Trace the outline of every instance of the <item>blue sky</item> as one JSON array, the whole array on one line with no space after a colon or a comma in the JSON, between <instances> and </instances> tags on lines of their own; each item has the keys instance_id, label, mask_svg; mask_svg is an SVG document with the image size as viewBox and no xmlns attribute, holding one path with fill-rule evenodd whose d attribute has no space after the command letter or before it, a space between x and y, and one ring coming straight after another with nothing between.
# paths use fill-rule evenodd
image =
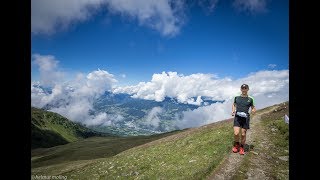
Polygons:
<instances>
[{"instance_id":1,"label":"blue sky","mask_svg":"<svg viewBox=\"0 0 320 180\"><path fill-rule=\"evenodd\" d=\"M36 5L39 1L33 0L31 43L31 54L52 55L59 61L59 67L71 75L80 72L87 73L99 69L105 70L114 75L121 84L132 85L142 81L149 81L154 73L173 71L187 75L197 73L209 73L224 77L241 78L253 72L270 69L281 70L289 68L289 32L288 1L269 1L249 0L247 5L242 0L228 1L195 1L191 5L182 0L183 7L172 11L177 13L169 17L178 19L174 28L170 28L172 24L170 21L161 21L162 15L167 18L167 9L158 8L159 14L147 11L153 16L145 21L139 19L140 15L135 15L134 9L141 13L140 5L132 5L131 9L126 6L109 1L98 1L110 5L93 4L94 10L88 10L85 18L79 13L72 14L61 11L55 12L54 7L64 6L59 3ZM64 27L54 26L49 30L43 30L44 26L49 27L51 26L40 22L51 23L45 19L41 20L42 15L46 19L46 12L50 12L52 22L60 21L67 21L71 18L70 22L58 22ZM36 65L32 63L32 80L38 80L39 74ZM158 28L153 27L159 20L165 24ZM201 2L212 5L212 9L201 6ZM121 74L125 74L125 78L121 78Z\"/></svg>"}]
</instances>

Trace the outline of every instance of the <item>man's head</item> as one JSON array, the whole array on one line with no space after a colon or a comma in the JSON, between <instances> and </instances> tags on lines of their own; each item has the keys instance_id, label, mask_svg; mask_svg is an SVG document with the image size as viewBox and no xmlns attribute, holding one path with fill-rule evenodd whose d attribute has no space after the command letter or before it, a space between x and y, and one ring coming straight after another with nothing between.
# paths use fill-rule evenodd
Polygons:
<instances>
[{"instance_id":1,"label":"man's head","mask_svg":"<svg viewBox=\"0 0 320 180\"><path fill-rule=\"evenodd\" d=\"M242 84L241 86L241 90L242 94L247 94L248 90L249 90L249 86L246 84Z\"/></svg>"}]
</instances>

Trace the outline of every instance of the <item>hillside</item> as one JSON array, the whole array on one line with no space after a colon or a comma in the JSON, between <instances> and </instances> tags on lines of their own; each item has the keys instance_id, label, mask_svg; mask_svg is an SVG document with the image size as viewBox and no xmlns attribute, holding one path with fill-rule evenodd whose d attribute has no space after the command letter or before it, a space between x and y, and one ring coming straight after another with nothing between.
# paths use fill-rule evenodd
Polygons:
<instances>
[{"instance_id":1,"label":"hillside","mask_svg":"<svg viewBox=\"0 0 320 180\"><path fill-rule=\"evenodd\" d=\"M101 136L105 134L96 132L85 127L77 123L75 123L60 115L56 113L51 112L36 108L31 107L31 149L39 148L43 148L55 146L64 144L93 136Z\"/></svg>"},{"instance_id":2,"label":"hillside","mask_svg":"<svg viewBox=\"0 0 320 180\"><path fill-rule=\"evenodd\" d=\"M95 153L82 151L83 155L87 155L87 159L82 159L57 163L47 163L32 169L32 175L60 175L65 176L69 179L114 179L114 178L129 179L221 179L221 177L230 177L226 179L242 179L246 178L261 179L288 179L288 125L283 122L284 113L288 115L288 102L259 110L252 117L252 128L248 133L246 150L247 154L244 156L231 152L233 138L232 119L230 119L210 124L197 128L191 128L145 144L128 149L114 155L90 159L89 154ZM53 152L51 155L53 159L58 159L60 155ZM269 154L263 150L266 148L272 149L273 153ZM33 161L41 157L40 153L38 156L34 156ZM109 152L117 148L116 144ZM68 149L66 144L62 146ZM95 149L99 152L99 146ZM109 153L106 149L105 153ZM258 164L266 164L261 166Z\"/></svg>"},{"instance_id":3,"label":"hillside","mask_svg":"<svg viewBox=\"0 0 320 180\"><path fill-rule=\"evenodd\" d=\"M146 173L146 177L155 177L161 174L166 174L170 177L175 177L182 174L189 175L193 177L202 176L209 173L222 159L226 155L231 147L232 137L232 132L229 130L232 124L231 120L224 121L199 128L195 128L187 129L181 132L180 131L158 135L156 136L169 136L164 138L154 138L152 142L131 148L109 156L107 154L117 150L125 144L139 140L144 136L130 140L126 138L115 140L112 142L107 140L92 138L69 144L52 148L44 154L35 152L32 156L33 175L41 174L54 175L65 174L72 179L71 175L79 174L75 179L81 177L84 179L93 178L92 174L100 174L97 170L104 170L111 169L112 174L105 178L112 178L117 176L123 172L127 172L127 176L134 176L135 172ZM73 161L60 161L67 157L73 157ZM105 153L105 157L101 156L97 159L96 153ZM105 177L105 171L101 175L101 179ZM112 144L112 148L108 149L105 147ZM87 158L76 157L80 154L84 157L87 156ZM106 146L103 146L103 141ZM92 145L88 146L89 142Z\"/></svg>"},{"instance_id":4,"label":"hillside","mask_svg":"<svg viewBox=\"0 0 320 180\"><path fill-rule=\"evenodd\" d=\"M178 133L183 131L175 131L156 135L148 136L119 137L91 137L63 145L53 147L49 148L43 148L33 149L31 152L31 161L32 173L41 172L41 174L55 174L58 172L60 173L93 162L98 159L101 158L111 157L121 152L134 147L168 136Z\"/></svg>"}]
</instances>

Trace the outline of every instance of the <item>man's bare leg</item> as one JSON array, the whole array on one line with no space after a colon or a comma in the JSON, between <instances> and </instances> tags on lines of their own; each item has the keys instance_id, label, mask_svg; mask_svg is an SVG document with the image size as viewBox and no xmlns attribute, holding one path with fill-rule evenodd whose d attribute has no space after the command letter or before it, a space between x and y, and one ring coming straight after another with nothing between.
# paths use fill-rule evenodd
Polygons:
<instances>
[{"instance_id":1,"label":"man's bare leg","mask_svg":"<svg viewBox=\"0 0 320 180\"><path fill-rule=\"evenodd\" d=\"M246 133L247 129L241 128L241 143L244 147L246 140Z\"/></svg>"},{"instance_id":2,"label":"man's bare leg","mask_svg":"<svg viewBox=\"0 0 320 180\"><path fill-rule=\"evenodd\" d=\"M239 140L240 127L238 127L234 126L234 144L232 150L234 153L237 153L239 150L240 145Z\"/></svg>"},{"instance_id":3,"label":"man's bare leg","mask_svg":"<svg viewBox=\"0 0 320 180\"><path fill-rule=\"evenodd\" d=\"M240 127L234 126L234 140L235 142L239 142L239 139Z\"/></svg>"},{"instance_id":4,"label":"man's bare leg","mask_svg":"<svg viewBox=\"0 0 320 180\"><path fill-rule=\"evenodd\" d=\"M242 128L241 131L241 141L240 150L239 151L240 155L244 155L245 154L244 145L245 147L246 137L246 133L247 129Z\"/></svg>"}]
</instances>

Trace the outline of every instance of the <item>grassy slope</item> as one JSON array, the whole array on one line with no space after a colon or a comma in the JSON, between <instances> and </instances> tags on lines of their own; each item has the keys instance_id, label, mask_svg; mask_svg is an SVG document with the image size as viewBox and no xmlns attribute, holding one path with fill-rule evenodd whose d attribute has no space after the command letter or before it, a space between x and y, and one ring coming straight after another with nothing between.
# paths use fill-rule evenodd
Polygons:
<instances>
[{"instance_id":1,"label":"grassy slope","mask_svg":"<svg viewBox=\"0 0 320 180\"><path fill-rule=\"evenodd\" d=\"M289 106L287 102L286 107L288 108L281 107L275 112L271 114L263 116L264 121L262 122L264 127L267 127L269 138L271 140L273 153L269 155L272 157L268 160L273 163L271 173L274 178L281 179L288 179L289 177L289 161L278 160L280 159L277 157L285 156L289 156L289 124L284 123L284 114L285 114L289 115ZM272 129L276 129L273 132Z\"/></svg>"},{"instance_id":2,"label":"grassy slope","mask_svg":"<svg viewBox=\"0 0 320 180\"><path fill-rule=\"evenodd\" d=\"M173 132L156 135L148 136L122 137L92 137L74 142L63 145L53 147L49 148L40 148L32 150L31 154L32 158L31 164L33 172L41 172L44 174L54 174L57 172L61 171L73 163L76 164L83 164L83 162L90 162L96 159L100 158L104 158L113 156L123 151L146 143L152 141L177 133L182 131L173 131ZM48 166L50 167L48 170Z\"/></svg>"},{"instance_id":3,"label":"grassy slope","mask_svg":"<svg viewBox=\"0 0 320 180\"><path fill-rule=\"evenodd\" d=\"M99 159L98 160L80 168L61 174L67 176L71 179L111 179L117 177L121 177L124 179L132 179L139 178L152 179L156 178L171 179L200 179L206 177L221 161L230 151L232 144L232 139L233 135L232 128L232 121L229 120L206 126L190 129L180 133L140 146L130 149L111 157Z\"/></svg>"},{"instance_id":4,"label":"grassy slope","mask_svg":"<svg viewBox=\"0 0 320 180\"><path fill-rule=\"evenodd\" d=\"M32 107L31 110L31 138L32 142L31 147L32 149L44 147L50 147L76 141L85 138L93 136L101 136L101 133L97 133L79 124L73 122L56 113L51 112Z\"/></svg>"},{"instance_id":5,"label":"grassy slope","mask_svg":"<svg viewBox=\"0 0 320 180\"><path fill-rule=\"evenodd\" d=\"M47 154L58 152L58 149L64 147L66 151L70 150L69 146L74 145L74 150L70 153L62 152L51 159L54 161L48 161L40 167L32 169L32 174L53 175L64 175L71 179L113 179L117 177L125 179L203 179L216 167L220 164L224 157L229 154L232 146L233 137L232 120L227 121L223 121L198 128L194 128L139 146L123 151L118 154L114 155L109 151L114 151L120 144L124 145L135 141L130 139L125 143L121 143L124 139L120 140L100 139L91 138L77 142L55 147L57 150L48 150ZM98 146L99 143L103 144L104 141L106 146L113 144L115 146L107 150ZM86 146L86 141L97 141L90 146L87 150L79 145ZM89 157L101 152L105 153L105 157L100 156L96 156L97 160ZM60 156L71 159L64 161L53 162ZM286 152L287 145L284 143L278 152ZM41 157L41 153L35 151L33 159ZM75 153L81 153L88 158L81 158ZM266 120L265 123L274 122L273 117L270 121ZM280 124L280 114L278 120ZM285 164L283 168L288 168ZM249 153L246 157L250 157ZM276 136L278 134L271 134ZM35 163L42 163L40 161Z\"/></svg>"}]
</instances>

